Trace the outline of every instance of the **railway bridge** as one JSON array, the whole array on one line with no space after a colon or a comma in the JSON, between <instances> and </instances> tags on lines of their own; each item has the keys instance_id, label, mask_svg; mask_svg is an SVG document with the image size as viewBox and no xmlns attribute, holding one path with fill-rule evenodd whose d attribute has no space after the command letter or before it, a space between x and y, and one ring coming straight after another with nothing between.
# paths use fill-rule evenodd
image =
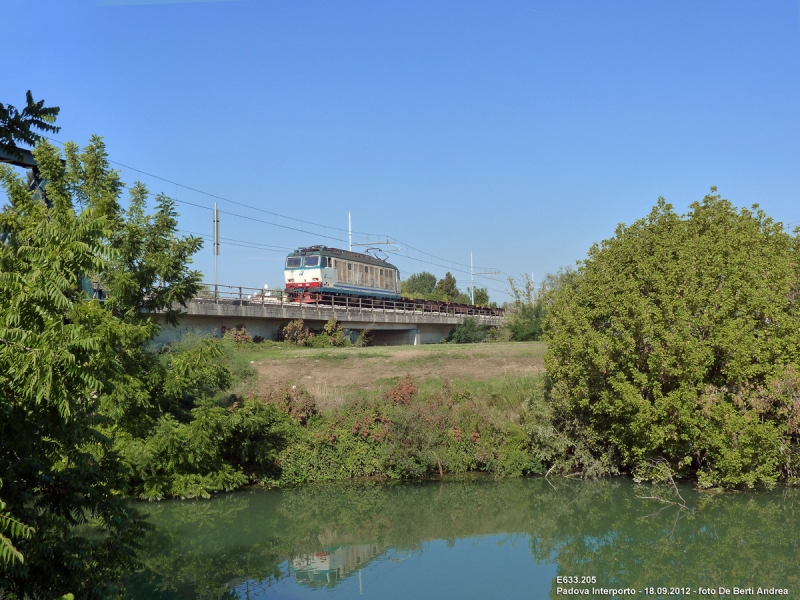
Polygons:
<instances>
[{"instance_id":1,"label":"railway bridge","mask_svg":"<svg viewBox=\"0 0 800 600\"><path fill-rule=\"evenodd\" d=\"M204 286L204 292L189 302L177 328L170 326L162 314L153 314L153 319L163 327L156 343L167 343L175 340L188 331L196 330L219 337L228 329L244 325L250 335L276 340L279 330L290 321L301 318L310 330L321 330L327 321L334 318L341 323L347 336L354 340L363 330L369 330L371 345L395 345L436 343L446 336L467 317L475 317L481 324L493 327L501 325L504 318L503 309L471 306L440 302L398 300L349 297L328 294L316 294L307 296L300 302L287 296L282 290L265 290L236 286Z\"/></svg>"}]
</instances>

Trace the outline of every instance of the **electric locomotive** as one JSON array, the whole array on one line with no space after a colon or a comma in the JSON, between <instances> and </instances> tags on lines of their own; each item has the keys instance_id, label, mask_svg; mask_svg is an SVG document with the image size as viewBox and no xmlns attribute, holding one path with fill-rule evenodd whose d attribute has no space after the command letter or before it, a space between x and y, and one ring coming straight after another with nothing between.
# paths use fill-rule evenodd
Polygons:
<instances>
[{"instance_id":1,"label":"electric locomotive","mask_svg":"<svg viewBox=\"0 0 800 600\"><path fill-rule=\"evenodd\" d=\"M350 295L396 299L400 299L400 274L397 268L385 261L370 255L318 245L298 249L287 256L285 266L285 284L287 291L298 293L316 293Z\"/></svg>"}]
</instances>

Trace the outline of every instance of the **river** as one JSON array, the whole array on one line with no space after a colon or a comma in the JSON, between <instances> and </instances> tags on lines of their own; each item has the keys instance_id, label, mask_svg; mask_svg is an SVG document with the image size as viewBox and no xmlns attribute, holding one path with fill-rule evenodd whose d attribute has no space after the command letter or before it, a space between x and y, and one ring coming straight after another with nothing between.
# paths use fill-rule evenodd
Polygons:
<instances>
[{"instance_id":1,"label":"river","mask_svg":"<svg viewBox=\"0 0 800 600\"><path fill-rule=\"evenodd\" d=\"M722 493L696 492L689 486L637 484L624 477L593 481L533 478L499 480L480 476L410 483L364 481L317 484L283 490L247 490L202 501L173 501L140 505L155 525L142 556L145 567L128 582L128 597L140 599L227 598L534 598L615 597L606 590L625 590L639 597L749 597L735 591L752 591L752 597L800 597L800 490L783 487L769 491Z\"/></svg>"}]
</instances>

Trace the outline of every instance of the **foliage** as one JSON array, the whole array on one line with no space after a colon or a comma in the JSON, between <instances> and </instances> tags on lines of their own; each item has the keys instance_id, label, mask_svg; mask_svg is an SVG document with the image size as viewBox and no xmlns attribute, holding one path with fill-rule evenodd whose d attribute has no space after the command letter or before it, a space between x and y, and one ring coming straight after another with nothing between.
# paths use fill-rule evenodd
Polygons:
<instances>
[{"instance_id":1,"label":"foliage","mask_svg":"<svg viewBox=\"0 0 800 600\"><path fill-rule=\"evenodd\" d=\"M436 277L428 271L410 275L411 276L401 282L401 292L403 296L412 299L421 299L442 302L453 302L461 304L473 304L470 295L470 288L465 292L459 291L455 277L449 271L442 279L437 282ZM475 288L475 305L490 306L488 291L487 288Z\"/></svg>"},{"instance_id":2,"label":"foliage","mask_svg":"<svg viewBox=\"0 0 800 600\"><path fill-rule=\"evenodd\" d=\"M74 144L65 144L65 152L69 167L78 172L85 171L103 173L101 190L95 203L115 226L108 242L112 250L112 265L104 272L101 280L104 288L110 292L108 301L114 311L129 320L148 320L147 313L162 312L170 324L176 324L180 306L186 307L186 300L193 297L200 291L201 273L188 268L192 256L202 247L202 239L193 236L181 237L176 235L177 224L174 200L162 194L156 197L156 209L154 215L146 215L145 210L149 192L143 184L137 183L131 187L128 211L123 216L116 199L121 186L116 173L110 171L104 148L99 139L93 138L92 142L82 155ZM77 199L83 204L85 193L76 193Z\"/></svg>"},{"instance_id":3,"label":"foliage","mask_svg":"<svg viewBox=\"0 0 800 600\"><path fill-rule=\"evenodd\" d=\"M689 214L680 217L661 198L648 217L617 229L614 237L592 248L587 259L554 295L548 309L544 330L550 345L545 356L555 404L566 405L579 422L602 441L625 469L643 468L654 459L663 457L672 471L683 477L695 473L702 486L771 485L781 476L794 480L800 465L797 426L800 410L794 390L798 389L796 366L800 357L800 301L798 240L756 207L738 210L716 194L691 205Z\"/></svg>"},{"instance_id":4,"label":"foliage","mask_svg":"<svg viewBox=\"0 0 800 600\"><path fill-rule=\"evenodd\" d=\"M247 331L246 327L243 325L236 325L238 326L229 329L225 331L225 336L235 343L240 344L252 342L255 340Z\"/></svg>"},{"instance_id":5,"label":"foliage","mask_svg":"<svg viewBox=\"0 0 800 600\"><path fill-rule=\"evenodd\" d=\"M490 306L490 300L487 288L477 288L477 286L474 290L474 305L479 306ZM468 293L470 290L468 287Z\"/></svg>"},{"instance_id":6,"label":"foliage","mask_svg":"<svg viewBox=\"0 0 800 600\"><path fill-rule=\"evenodd\" d=\"M134 492L143 499L155 500L167 497L208 498L213 492L230 491L248 483L266 478L273 474L280 418L279 412L268 404L254 399L235 404L228 409L210 404L204 404L192 409L183 423L170 414L163 415L145 437L139 438L122 434L117 444L132 473L131 484Z\"/></svg>"},{"instance_id":7,"label":"foliage","mask_svg":"<svg viewBox=\"0 0 800 600\"><path fill-rule=\"evenodd\" d=\"M445 297L449 301L455 301L459 294L460 293L457 287L457 282L454 276L448 271L443 278L436 283L436 291Z\"/></svg>"},{"instance_id":8,"label":"foliage","mask_svg":"<svg viewBox=\"0 0 800 600\"><path fill-rule=\"evenodd\" d=\"M306 390L301 389L295 386L274 389L267 393L263 399L266 404L277 407L282 412L288 415L300 425L305 425L309 419L318 414L317 408L313 398Z\"/></svg>"},{"instance_id":9,"label":"foliage","mask_svg":"<svg viewBox=\"0 0 800 600\"><path fill-rule=\"evenodd\" d=\"M489 328L480 324L476 317L466 317L445 339L446 342L453 343L477 343L485 341L489 334Z\"/></svg>"},{"instance_id":10,"label":"foliage","mask_svg":"<svg viewBox=\"0 0 800 600\"><path fill-rule=\"evenodd\" d=\"M572 269L560 269L557 273L546 275L538 290L535 289L534 282L528 274L522 274L521 286L517 284L513 278L509 278L510 291L513 298L505 313L506 318L501 330L495 337L510 341L536 341L542 339L542 327L547 310L555 292L572 277Z\"/></svg>"},{"instance_id":11,"label":"foliage","mask_svg":"<svg viewBox=\"0 0 800 600\"><path fill-rule=\"evenodd\" d=\"M162 311L174 322L179 310L198 289L200 274L189 269L190 257L200 246L199 238L178 238L173 200L159 195L154 215L145 214L148 192L140 183L132 186L128 211L119 206L124 185L110 166L102 140L94 136L84 150L71 143L65 144L64 162L55 147L42 141L33 152L47 186L48 206L11 169L3 168L0 173L10 204L0 214L0 225L8 241L0 246L0 440L0 471L5 475L0 522L25 524L11 529L21 559L4 566L0 588L15 597L51 598L68 592L83 598L106 597L113 592L119 576L136 564L135 555L146 525L123 494L144 486L155 497L162 488L174 493L204 489L193 477L240 473L241 455L225 457L226 464L215 471L214 455L203 444L223 428L214 421L219 411L198 411L197 399L209 397L230 383L230 372L219 363L220 352L210 340L181 352L156 353L147 348L158 331L145 312ZM250 426L239 410L225 424L237 437ZM84 285L87 279L101 283L102 299L88 297ZM210 464L194 473L187 465L204 451ZM192 443L180 436L190 427ZM181 451L188 448L197 454L186 456ZM231 488L225 480L216 487Z\"/></svg>"},{"instance_id":12,"label":"foliage","mask_svg":"<svg viewBox=\"0 0 800 600\"><path fill-rule=\"evenodd\" d=\"M349 342L345 337L343 327L335 318L330 318L323 327L322 331L316 334L306 328L302 319L292 320L279 332L279 336L283 341L300 346L307 346L315 348L328 348L346 346Z\"/></svg>"},{"instance_id":13,"label":"foliage","mask_svg":"<svg viewBox=\"0 0 800 600\"><path fill-rule=\"evenodd\" d=\"M26 107L20 111L12 105L0 103L0 150L21 159L22 156L16 144L21 143L32 146L42 138L34 130L44 131L50 133L58 133L61 128L54 125L60 110L59 107L44 107L44 100L35 102L29 89L26 94Z\"/></svg>"},{"instance_id":14,"label":"foliage","mask_svg":"<svg viewBox=\"0 0 800 600\"><path fill-rule=\"evenodd\" d=\"M403 296L413 298L418 297L422 297L433 294L435 290L437 281L436 277L432 273L426 272L412 274L406 279L401 282L401 292Z\"/></svg>"},{"instance_id":15,"label":"foliage","mask_svg":"<svg viewBox=\"0 0 800 600\"><path fill-rule=\"evenodd\" d=\"M406 376L395 386L386 392L386 398L392 402L409 406L413 397L417 390L417 384L410 374L406 374Z\"/></svg>"},{"instance_id":16,"label":"foliage","mask_svg":"<svg viewBox=\"0 0 800 600\"><path fill-rule=\"evenodd\" d=\"M106 242L117 225L102 209L104 173L62 165L57 149L42 141L33 152L45 180L51 206L44 205L12 169L0 166L0 179L10 202L0 213L0 229L8 233L6 243L0 244L0 470L3 474L3 521L24 524L14 544L25 560L3 565L0 588L14 597L49 598L69 592L88 598L109 594L120 574L134 563L133 552L139 545L143 522L119 492L125 488L125 474L109 439L102 431L101 405L110 395L142 377L134 355L153 334L151 327L136 320L127 321L102 303L87 297L80 285L85 274L104 273L114 261ZM87 165L89 156L103 161L102 143L95 139L80 167ZM73 206L74 195L82 195L86 205L79 213Z\"/></svg>"},{"instance_id":17,"label":"foliage","mask_svg":"<svg viewBox=\"0 0 800 600\"><path fill-rule=\"evenodd\" d=\"M346 345L348 343L344 335L344 331L342 326L334 317L326 322L321 333L314 336L310 340L308 344L312 347L318 348L339 347Z\"/></svg>"},{"instance_id":18,"label":"foliage","mask_svg":"<svg viewBox=\"0 0 800 600\"><path fill-rule=\"evenodd\" d=\"M35 532L34 529L13 518L5 511L6 504L0 500L0 563L5 566L16 562L23 563L25 558L14 546L12 540L15 538L21 538L30 539ZM2 480L0 480L0 489L2 486Z\"/></svg>"},{"instance_id":19,"label":"foliage","mask_svg":"<svg viewBox=\"0 0 800 600\"><path fill-rule=\"evenodd\" d=\"M286 444L279 450L280 483L286 484L374 475L381 475L396 479L438 474L484 470L500 475L517 475L543 472L543 463L538 460L525 425L528 382L517 385L504 384L493 390L472 392L445 382L422 386L409 375L392 387L374 396L348 402L330 411L311 415L302 427L299 421L285 436Z\"/></svg>"},{"instance_id":20,"label":"foliage","mask_svg":"<svg viewBox=\"0 0 800 600\"><path fill-rule=\"evenodd\" d=\"M368 346L371 338L371 332L368 328L360 331L354 344L357 347L364 347Z\"/></svg>"},{"instance_id":21,"label":"foliage","mask_svg":"<svg viewBox=\"0 0 800 600\"><path fill-rule=\"evenodd\" d=\"M461 292L459 291L457 295L452 298L448 298L448 301L460 304L471 305L471 298L468 292Z\"/></svg>"},{"instance_id":22,"label":"foliage","mask_svg":"<svg viewBox=\"0 0 800 600\"><path fill-rule=\"evenodd\" d=\"M298 345L306 345L314 335L306 329L302 319L297 319L289 322L280 332L280 337L285 340Z\"/></svg>"}]
</instances>

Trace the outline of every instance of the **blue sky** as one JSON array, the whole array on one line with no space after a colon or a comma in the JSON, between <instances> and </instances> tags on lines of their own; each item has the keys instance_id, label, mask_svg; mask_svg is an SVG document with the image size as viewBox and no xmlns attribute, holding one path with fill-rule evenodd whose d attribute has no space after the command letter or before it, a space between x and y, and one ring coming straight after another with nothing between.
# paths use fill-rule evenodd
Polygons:
<instances>
[{"instance_id":1,"label":"blue sky","mask_svg":"<svg viewBox=\"0 0 800 600\"><path fill-rule=\"evenodd\" d=\"M682 211L714 185L738 207L759 203L774 219L800 224L800 118L800 11L797 1L747 2L538 1L456 2L300 2L253 0L218 2L32 2L0 0L0 16L7 55L0 73L0 102L21 105L26 90L61 107L59 139L85 143L93 133L104 136L113 161L213 194L298 219L345 229L350 209L355 231L388 235L403 242L404 251L391 259L405 274L427 269L441 277L447 269L406 258L409 246L464 265L473 250L476 264L514 275L533 271L537 277L583 258L591 244L611 236L617 223L643 218L661 195ZM220 209L249 217L221 216L221 237L288 248L319 243L342 247L343 243L319 236L346 237L346 233L281 219L276 222L310 232L304 233L256 221L271 216L218 200ZM282 285L282 252L222 244L219 280L234 285ZM213 198L119 167L126 183L141 179L152 190L210 208ZM184 231L211 233L211 212L182 203L180 223ZM210 281L214 277L209 243L194 261ZM478 279L502 302L505 282ZM469 275L452 269L463 289Z\"/></svg>"}]
</instances>

